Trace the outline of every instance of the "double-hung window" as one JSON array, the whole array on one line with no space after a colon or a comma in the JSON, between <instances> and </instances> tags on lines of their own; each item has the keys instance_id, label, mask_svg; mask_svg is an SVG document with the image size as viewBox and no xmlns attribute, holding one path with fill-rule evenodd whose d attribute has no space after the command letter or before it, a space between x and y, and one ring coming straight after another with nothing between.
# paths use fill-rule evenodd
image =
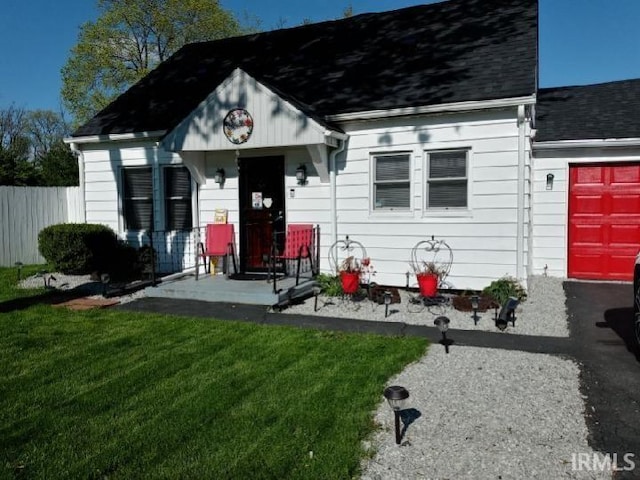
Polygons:
<instances>
[{"instance_id":1,"label":"double-hung window","mask_svg":"<svg viewBox=\"0 0 640 480\"><path fill-rule=\"evenodd\" d=\"M468 150L461 149L459 150L437 151L428 152L427 158L427 186L426 209L453 209L464 208L468 206Z\"/></svg>"},{"instance_id":2,"label":"double-hung window","mask_svg":"<svg viewBox=\"0 0 640 480\"><path fill-rule=\"evenodd\" d=\"M153 191L152 174L152 167L128 167L122 169L123 201L123 209L124 227L128 230L147 230L152 228Z\"/></svg>"},{"instance_id":3,"label":"double-hung window","mask_svg":"<svg viewBox=\"0 0 640 480\"><path fill-rule=\"evenodd\" d=\"M390 153L388 154L378 154L373 156L373 204L374 210L409 210L410 206L410 153Z\"/></svg>"},{"instance_id":4,"label":"double-hung window","mask_svg":"<svg viewBox=\"0 0 640 480\"><path fill-rule=\"evenodd\" d=\"M192 210L191 187L191 178L188 169L182 166L173 166L164 168L164 188L165 210L165 230L187 230L192 228Z\"/></svg>"}]
</instances>

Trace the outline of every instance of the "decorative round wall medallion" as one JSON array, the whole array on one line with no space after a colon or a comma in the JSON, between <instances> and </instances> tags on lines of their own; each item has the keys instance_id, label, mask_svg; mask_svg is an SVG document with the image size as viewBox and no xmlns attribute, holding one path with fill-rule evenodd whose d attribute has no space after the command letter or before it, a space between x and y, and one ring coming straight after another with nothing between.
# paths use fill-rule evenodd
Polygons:
<instances>
[{"instance_id":1,"label":"decorative round wall medallion","mask_svg":"<svg viewBox=\"0 0 640 480\"><path fill-rule=\"evenodd\" d=\"M223 125L224 134L230 142L237 145L245 143L250 137L253 129L253 119L247 110L240 108L235 108L237 109L230 110L224 118Z\"/></svg>"}]
</instances>

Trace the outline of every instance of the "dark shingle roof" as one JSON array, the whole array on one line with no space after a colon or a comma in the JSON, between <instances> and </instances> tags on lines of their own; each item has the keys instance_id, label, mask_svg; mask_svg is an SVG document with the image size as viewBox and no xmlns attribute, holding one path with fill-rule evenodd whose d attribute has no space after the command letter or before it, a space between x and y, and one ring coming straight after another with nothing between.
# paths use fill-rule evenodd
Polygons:
<instances>
[{"instance_id":1,"label":"dark shingle roof","mask_svg":"<svg viewBox=\"0 0 640 480\"><path fill-rule=\"evenodd\" d=\"M345 19L185 46L75 132L74 136L137 132L171 129L182 120L236 68L240 68L290 101L312 118L320 119L332 114L531 95L535 92L537 53L537 0L450 0L445 2L380 13L359 15Z\"/></svg>"},{"instance_id":2,"label":"dark shingle roof","mask_svg":"<svg viewBox=\"0 0 640 480\"><path fill-rule=\"evenodd\" d=\"M537 131L536 142L568 140L627 138L640 138L640 79L636 79L591 85L540 89L538 93L536 111Z\"/></svg>"}]
</instances>

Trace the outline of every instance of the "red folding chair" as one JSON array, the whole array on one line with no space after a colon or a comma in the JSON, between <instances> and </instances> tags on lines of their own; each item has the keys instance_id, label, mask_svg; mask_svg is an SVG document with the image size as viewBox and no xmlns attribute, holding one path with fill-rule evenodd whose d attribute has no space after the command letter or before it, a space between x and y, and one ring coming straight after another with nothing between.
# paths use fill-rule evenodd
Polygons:
<instances>
[{"instance_id":1,"label":"red folding chair","mask_svg":"<svg viewBox=\"0 0 640 480\"><path fill-rule=\"evenodd\" d=\"M210 273L210 261L211 257L223 257L223 271L228 274L229 272L229 256L233 262L234 273L237 273L235 254L235 237L233 224L207 224L206 231L205 243L199 243L198 248L198 256L204 260L205 264L205 272Z\"/></svg>"},{"instance_id":2,"label":"red folding chair","mask_svg":"<svg viewBox=\"0 0 640 480\"><path fill-rule=\"evenodd\" d=\"M275 277L275 263L279 261L284 262L285 274L287 270L286 261L297 260L296 279L296 284L298 286L302 259L308 258L311 265L311 271L314 271L313 261L314 241L314 228L312 224L289 224L287 229L284 252L279 255L276 251L272 263Z\"/></svg>"}]
</instances>

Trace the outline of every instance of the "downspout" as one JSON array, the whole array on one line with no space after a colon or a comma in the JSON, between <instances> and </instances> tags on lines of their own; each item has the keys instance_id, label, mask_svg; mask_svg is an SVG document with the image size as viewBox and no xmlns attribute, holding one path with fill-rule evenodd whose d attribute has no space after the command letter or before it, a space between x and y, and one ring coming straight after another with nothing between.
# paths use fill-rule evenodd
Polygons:
<instances>
[{"instance_id":1,"label":"downspout","mask_svg":"<svg viewBox=\"0 0 640 480\"><path fill-rule=\"evenodd\" d=\"M517 252L516 265L516 275L518 280L523 280L524 264L524 226L525 200L524 196L525 192L525 139L526 117L524 105L519 105L517 111L518 137L518 172L517 195L517 243L516 248Z\"/></svg>"},{"instance_id":2,"label":"downspout","mask_svg":"<svg viewBox=\"0 0 640 480\"><path fill-rule=\"evenodd\" d=\"M331 245L334 245L338 239L338 235L337 231L338 227L337 214L337 187L336 170L337 172L336 161L337 155L344 151L345 149L348 136L339 139L339 147L330 152L330 201L331 223Z\"/></svg>"},{"instance_id":3,"label":"downspout","mask_svg":"<svg viewBox=\"0 0 640 480\"><path fill-rule=\"evenodd\" d=\"M77 155L78 167L80 200L81 208L81 217L80 219L82 223L86 223L86 214L85 191L85 168L84 155L81 149L78 148L78 144L72 141L69 145L72 152Z\"/></svg>"}]
</instances>

